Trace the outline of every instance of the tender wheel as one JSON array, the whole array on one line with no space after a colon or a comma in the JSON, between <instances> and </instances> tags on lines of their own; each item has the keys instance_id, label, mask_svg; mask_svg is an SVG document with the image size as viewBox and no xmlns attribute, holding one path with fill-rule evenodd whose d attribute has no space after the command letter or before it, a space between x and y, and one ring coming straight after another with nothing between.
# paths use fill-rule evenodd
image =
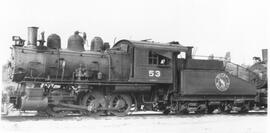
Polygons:
<instances>
[{"instance_id":1,"label":"tender wheel","mask_svg":"<svg viewBox=\"0 0 270 133\"><path fill-rule=\"evenodd\" d=\"M196 111L194 112L198 114L203 114L207 113L207 106L204 104L200 104L202 105L199 105Z\"/></svg>"},{"instance_id":2,"label":"tender wheel","mask_svg":"<svg viewBox=\"0 0 270 133\"><path fill-rule=\"evenodd\" d=\"M87 106L88 106L88 107L90 111L85 111L85 114L90 115L96 115L98 116L106 114L104 113L106 112L100 109L107 107L106 106L106 102L103 94L99 92L91 92L87 94L83 97L82 104L82 105Z\"/></svg>"},{"instance_id":3,"label":"tender wheel","mask_svg":"<svg viewBox=\"0 0 270 133\"><path fill-rule=\"evenodd\" d=\"M188 114L189 112L187 109L187 104L181 104L177 112L177 114Z\"/></svg>"},{"instance_id":4,"label":"tender wheel","mask_svg":"<svg viewBox=\"0 0 270 133\"><path fill-rule=\"evenodd\" d=\"M220 107L221 113L225 114L229 114L231 111L231 109L226 106L225 107L221 107L221 109Z\"/></svg>"},{"instance_id":5,"label":"tender wheel","mask_svg":"<svg viewBox=\"0 0 270 133\"><path fill-rule=\"evenodd\" d=\"M228 114L231 112L231 108L230 105L225 105L221 107L221 113Z\"/></svg>"},{"instance_id":6,"label":"tender wheel","mask_svg":"<svg viewBox=\"0 0 270 133\"><path fill-rule=\"evenodd\" d=\"M132 100L130 96L129 95L121 94L115 94L117 95L112 95L112 96L109 103L109 109L111 109L111 113L117 116L124 116L128 114L130 112L132 104Z\"/></svg>"},{"instance_id":7,"label":"tender wheel","mask_svg":"<svg viewBox=\"0 0 270 133\"><path fill-rule=\"evenodd\" d=\"M163 111L164 116L165 115L169 115L170 114L170 110L168 109L167 109Z\"/></svg>"},{"instance_id":8,"label":"tender wheel","mask_svg":"<svg viewBox=\"0 0 270 133\"><path fill-rule=\"evenodd\" d=\"M241 109L238 113L248 113L250 109L249 110L249 105L245 104L247 105L243 105Z\"/></svg>"},{"instance_id":9,"label":"tender wheel","mask_svg":"<svg viewBox=\"0 0 270 133\"><path fill-rule=\"evenodd\" d=\"M215 107L213 106L209 106L207 110L207 114L212 114L215 109Z\"/></svg>"}]
</instances>

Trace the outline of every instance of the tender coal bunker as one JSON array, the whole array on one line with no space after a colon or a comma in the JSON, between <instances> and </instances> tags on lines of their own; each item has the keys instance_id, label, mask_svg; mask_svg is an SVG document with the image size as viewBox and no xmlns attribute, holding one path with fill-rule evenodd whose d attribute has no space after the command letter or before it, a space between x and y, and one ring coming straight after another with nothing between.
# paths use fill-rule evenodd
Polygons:
<instances>
[{"instance_id":1,"label":"tender coal bunker","mask_svg":"<svg viewBox=\"0 0 270 133\"><path fill-rule=\"evenodd\" d=\"M187 59L185 64L185 68L188 69L196 69L201 70L199 69L208 70L224 70L224 66L223 61L215 60L205 60L191 59Z\"/></svg>"}]
</instances>

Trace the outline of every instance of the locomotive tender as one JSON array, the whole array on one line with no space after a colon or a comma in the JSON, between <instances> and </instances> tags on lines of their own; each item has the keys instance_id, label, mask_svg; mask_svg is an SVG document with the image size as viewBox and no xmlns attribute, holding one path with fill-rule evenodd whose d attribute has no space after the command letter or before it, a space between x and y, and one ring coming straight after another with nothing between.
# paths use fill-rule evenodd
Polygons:
<instances>
[{"instance_id":1,"label":"locomotive tender","mask_svg":"<svg viewBox=\"0 0 270 133\"><path fill-rule=\"evenodd\" d=\"M61 48L61 38L56 34L50 35L47 40L47 46L44 46L44 33L41 34L41 40L37 40L38 27L28 27L28 41L26 46L24 46L24 40L17 36L12 37L15 43L12 47L12 56L9 64L10 76L13 82L19 83L15 95L10 97L10 101L17 108L21 110L36 110L40 112L44 112L52 116L63 116L70 113L79 113L87 115L93 114L100 115L113 114L119 116L123 116L133 111L144 110L162 111L166 114L171 112L180 113L186 113L190 112L201 113L212 113L214 109L218 109L224 112L236 111L241 112L246 112L255 106L260 102L257 93L257 89L253 80L257 78L257 74L229 62L217 60L198 60L192 58L192 47L183 46L176 42L166 43L158 43L147 41L119 40L111 49L108 43L104 43L100 37L95 37L91 42L91 49L85 49L84 44L86 40L86 33L75 32L68 40L67 49ZM228 69L230 65L235 65L238 71ZM244 76L239 75L244 72Z\"/></svg>"}]
</instances>

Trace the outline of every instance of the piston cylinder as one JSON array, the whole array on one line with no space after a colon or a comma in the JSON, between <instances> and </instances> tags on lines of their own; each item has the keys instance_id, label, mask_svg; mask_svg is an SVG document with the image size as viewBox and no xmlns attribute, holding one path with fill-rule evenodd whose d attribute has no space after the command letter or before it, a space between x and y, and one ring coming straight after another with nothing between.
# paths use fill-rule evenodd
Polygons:
<instances>
[{"instance_id":1,"label":"piston cylinder","mask_svg":"<svg viewBox=\"0 0 270 133\"><path fill-rule=\"evenodd\" d=\"M28 27L28 41L27 45L30 46L37 46L37 37L38 27Z\"/></svg>"},{"instance_id":2,"label":"piston cylinder","mask_svg":"<svg viewBox=\"0 0 270 133\"><path fill-rule=\"evenodd\" d=\"M48 104L48 98L43 96L43 89L41 88L26 88L25 94L27 94L21 98L21 110L43 110L47 108Z\"/></svg>"},{"instance_id":3,"label":"piston cylinder","mask_svg":"<svg viewBox=\"0 0 270 133\"><path fill-rule=\"evenodd\" d=\"M22 110L45 110L47 108L48 104L48 98L46 97L22 97L21 111Z\"/></svg>"}]
</instances>

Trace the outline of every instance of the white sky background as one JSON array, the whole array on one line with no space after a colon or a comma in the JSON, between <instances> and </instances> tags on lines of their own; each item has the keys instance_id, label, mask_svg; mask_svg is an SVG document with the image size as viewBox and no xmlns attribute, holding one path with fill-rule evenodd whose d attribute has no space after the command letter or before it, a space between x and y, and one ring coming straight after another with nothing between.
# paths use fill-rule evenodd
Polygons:
<instances>
[{"instance_id":1,"label":"white sky background","mask_svg":"<svg viewBox=\"0 0 270 133\"><path fill-rule=\"evenodd\" d=\"M39 26L39 33L44 30L46 38L50 33L56 33L61 36L62 48L66 48L67 38L77 30L82 31L87 33L89 43L94 36L100 36L112 46L114 38L123 39L141 40L150 38L159 42L179 41L182 45L186 45L197 47L196 55L208 55L213 54L216 56L224 56L227 51L231 51L232 62L240 64L251 64L253 56L261 56L261 49L269 47L270 35L269 2L257 0L179 0L136 0L132 1L124 0L75 0L69 1L65 0L61 1L53 0L9 0L5 1L1 1L0 6L1 21L0 23L1 63L5 62L10 54L9 48L13 43L11 39L12 35L18 35L27 41L27 26Z\"/></svg>"}]
</instances>

